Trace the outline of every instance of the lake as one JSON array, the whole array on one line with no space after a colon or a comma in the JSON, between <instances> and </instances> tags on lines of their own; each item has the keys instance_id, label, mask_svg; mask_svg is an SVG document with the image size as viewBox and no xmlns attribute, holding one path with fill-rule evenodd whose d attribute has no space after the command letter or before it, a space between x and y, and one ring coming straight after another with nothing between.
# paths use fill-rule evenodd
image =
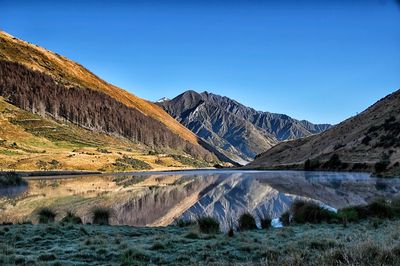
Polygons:
<instances>
[{"instance_id":1,"label":"lake","mask_svg":"<svg viewBox=\"0 0 400 266\"><path fill-rule=\"evenodd\" d=\"M0 189L0 222L32 220L36 219L32 214L37 207L49 206L57 211L59 220L68 211L72 211L81 217L85 223L91 221L91 209L98 206L108 207L113 210L111 223L115 225L148 226L167 226L181 219L192 220L199 216L209 215L217 218L221 222L223 230L236 222L238 216L247 211L252 213L257 217L267 216L277 219L283 212L287 211L294 200L299 199L312 200L328 208L337 209L352 205L364 204L377 197L397 197L400 191L400 179L387 179L373 178L367 173L308 172L298 171L249 171L227 170L203 170L199 171L125 173L84 176L42 177L28 179L28 186Z\"/></svg>"}]
</instances>

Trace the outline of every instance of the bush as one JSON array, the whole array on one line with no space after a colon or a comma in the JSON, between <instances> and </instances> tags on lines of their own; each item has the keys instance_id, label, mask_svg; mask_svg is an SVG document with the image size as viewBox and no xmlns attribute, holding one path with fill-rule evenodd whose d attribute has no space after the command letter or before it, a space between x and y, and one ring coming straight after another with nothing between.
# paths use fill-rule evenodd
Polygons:
<instances>
[{"instance_id":1,"label":"bush","mask_svg":"<svg viewBox=\"0 0 400 266\"><path fill-rule=\"evenodd\" d=\"M374 167L376 173L378 173L378 174L383 172L386 171L388 166L389 166L390 162L391 161L386 161L380 160L382 161L377 162Z\"/></svg>"},{"instance_id":2,"label":"bush","mask_svg":"<svg viewBox=\"0 0 400 266\"><path fill-rule=\"evenodd\" d=\"M345 208L338 211L338 215L339 219L343 221L344 222L358 222L360 219L357 209L356 209L352 207L347 207L349 208Z\"/></svg>"},{"instance_id":3,"label":"bush","mask_svg":"<svg viewBox=\"0 0 400 266\"><path fill-rule=\"evenodd\" d=\"M200 233L211 234L219 233L220 229L219 221L212 217L207 216L209 217L201 217L197 219L197 222Z\"/></svg>"},{"instance_id":4,"label":"bush","mask_svg":"<svg viewBox=\"0 0 400 266\"><path fill-rule=\"evenodd\" d=\"M92 213L92 222L93 224L102 225L109 225L110 219L112 215L112 210L108 208L104 207L96 207L91 211Z\"/></svg>"},{"instance_id":5,"label":"bush","mask_svg":"<svg viewBox=\"0 0 400 266\"><path fill-rule=\"evenodd\" d=\"M228 237L233 237L234 235L234 230L231 226L228 231L228 235L227 233Z\"/></svg>"},{"instance_id":6,"label":"bush","mask_svg":"<svg viewBox=\"0 0 400 266\"><path fill-rule=\"evenodd\" d=\"M260 224L262 229L269 229L271 226L272 219L270 217L266 216L262 217L260 217Z\"/></svg>"},{"instance_id":7,"label":"bush","mask_svg":"<svg viewBox=\"0 0 400 266\"><path fill-rule=\"evenodd\" d=\"M246 212L241 215L240 216L238 220L238 229L241 231L257 229L255 218L250 214L251 213Z\"/></svg>"},{"instance_id":8,"label":"bush","mask_svg":"<svg viewBox=\"0 0 400 266\"><path fill-rule=\"evenodd\" d=\"M370 216L372 216L382 218L393 218L395 214L394 209L390 204L389 202L383 199L377 199L368 205L368 209Z\"/></svg>"},{"instance_id":9,"label":"bush","mask_svg":"<svg viewBox=\"0 0 400 266\"><path fill-rule=\"evenodd\" d=\"M69 211L68 213L67 211L67 215L60 221L63 223L82 224L82 220L81 218L77 216L73 213Z\"/></svg>"},{"instance_id":10,"label":"bush","mask_svg":"<svg viewBox=\"0 0 400 266\"><path fill-rule=\"evenodd\" d=\"M185 220L181 219L177 221L176 224L179 227L186 227L193 226L196 222L189 220Z\"/></svg>"},{"instance_id":11,"label":"bush","mask_svg":"<svg viewBox=\"0 0 400 266\"><path fill-rule=\"evenodd\" d=\"M108 154L113 153L104 148L97 148L97 150L96 151L101 153Z\"/></svg>"},{"instance_id":12,"label":"bush","mask_svg":"<svg viewBox=\"0 0 400 266\"><path fill-rule=\"evenodd\" d=\"M320 165L320 161L316 159L312 160L308 159L304 164L304 170L309 171L311 171L319 168L321 164Z\"/></svg>"},{"instance_id":13,"label":"bush","mask_svg":"<svg viewBox=\"0 0 400 266\"><path fill-rule=\"evenodd\" d=\"M335 213L323 208L317 204L313 202L309 202L298 200L292 204L291 208L291 212L293 221L300 224L307 223L320 223L324 221L329 222L335 218Z\"/></svg>"},{"instance_id":14,"label":"bush","mask_svg":"<svg viewBox=\"0 0 400 266\"><path fill-rule=\"evenodd\" d=\"M116 159L116 161L113 165L119 168L124 169L132 168L136 170L149 170L153 168L150 165L143 161L142 161L125 155L121 158Z\"/></svg>"},{"instance_id":15,"label":"bush","mask_svg":"<svg viewBox=\"0 0 400 266\"><path fill-rule=\"evenodd\" d=\"M368 165L365 163L354 163L352 169L353 170L364 170L368 168Z\"/></svg>"},{"instance_id":16,"label":"bush","mask_svg":"<svg viewBox=\"0 0 400 266\"><path fill-rule=\"evenodd\" d=\"M339 155L335 154L333 154L328 161L323 164L323 168L328 169L343 169L347 167L348 165L347 163L343 163L340 159Z\"/></svg>"},{"instance_id":17,"label":"bush","mask_svg":"<svg viewBox=\"0 0 400 266\"><path fill-rule=\"evenodd\" d=\"M44 207L37 210L38 222L41 223L50 223L55 221L56 214L52 209L47 207Z\"/></svg>"},{"instance_id":18,"label":"bush","mask_svg":"<svg viewBox=\"0 0 400 266\"><path fill-rule=\"evenodd\" d=\"M287 211L285 212L281 215L279 219L283 226L289 226L290 224L290 213Z\"/></svg>"}]
</instances>

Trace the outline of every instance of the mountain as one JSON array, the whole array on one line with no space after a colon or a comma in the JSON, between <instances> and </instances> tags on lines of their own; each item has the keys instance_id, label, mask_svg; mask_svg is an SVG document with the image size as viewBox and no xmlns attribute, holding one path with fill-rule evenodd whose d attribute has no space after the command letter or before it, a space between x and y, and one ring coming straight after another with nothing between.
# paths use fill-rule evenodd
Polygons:
<instances>
[{"instance_id":1,"label":"mountain","mask_svg":"<svg viewBox=\"0 0 400 266\"><path fill-rule=\"evenodd\" d=\"M156 102L159 103L165 102L171 100L169 98L163 97Z\"/></svg>"},{"instance_id":2,"label":"mountain","mask_svg":"<svg viewBox=\"0 0 400 266\"><path fill-rule=\"evenodd\" d=\"M246 167L251 168L274 168L297 167L309 169L348 170L358 170L373 171L379 174L390 173L399 174L400 154L400 90L385 97L358 115L348 119L328 130L318 135L311 136L306 138L282 143L277 145L259 156L251 163Z\"/></svg>"},{"instance_id":3,"label":"mountain","mask_svg":"<svg viewBox=\"0 0 400 266\"><path fill-rule=\"evenodd\" d=\"M285 115L257 111L251 108L245 106L229 98L206 92L199 93L190 90L185 92L171 100L158 103L166 111L211 146L215 147L216 150L232 160L242 164L253 160L254 156L269 149L279 141L307 136L321 132L330 127L328 124L319 125L315 125L307 121L299 121Z\"/></svg>"},{"instance_id":4,"label":"mountain","mask_svg":"<svg viewBox=\"0 0 400 266\"><path fill-rule=\"evenodd\" d=\"M13 106L7 109L19 109L40 116L30 120L30 124L43 119L65 126L77 126L82 130L106 135L115 139L127 141L138 149L156 150L162 152L185 154L197 159L211 161L215 160L215 156L200 145L198 137L179 123L158 106L152 103L137 97L123 90L104 81L80 65L64 57L40 47L18 39L4 32L0 32L0 95L3 101ZM41 132L39 137L44 138L48 137L49 132ZM65 134L64 138L71 138ZM14 118L10 118L6 121L10 121Z\"/></svg>"}]
</instances>

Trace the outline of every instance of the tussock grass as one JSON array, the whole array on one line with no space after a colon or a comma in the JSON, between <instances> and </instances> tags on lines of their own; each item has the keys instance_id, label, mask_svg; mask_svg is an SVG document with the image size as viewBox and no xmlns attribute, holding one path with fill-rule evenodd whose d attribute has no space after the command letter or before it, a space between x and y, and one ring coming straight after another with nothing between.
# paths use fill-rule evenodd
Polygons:
<instances>
[{"instance_id":1,"label":"tussock grass","mask_svg":"<svg viewBox=\"0 0 400 266\"><path fill-rule=\"evenodd\" d=\"M112 209L105 207L94 207L91 211L92 218L92 222L93 224L102 225L108 225L110 224L110 220L113 214L113 213Z\"/></svg>"},{"instance_id":2,"label":"tussock grass","mask_svg":"<svg viewBox=\"0 0 400 266\"><path fill-rule=\"evenodd\" d=\"M43 207L41 208L40 208L35 211L38 218L38 222L41 223L51 223L55 221L56 213L55 211L48 207Z\"/></svg>"}]
</instances>

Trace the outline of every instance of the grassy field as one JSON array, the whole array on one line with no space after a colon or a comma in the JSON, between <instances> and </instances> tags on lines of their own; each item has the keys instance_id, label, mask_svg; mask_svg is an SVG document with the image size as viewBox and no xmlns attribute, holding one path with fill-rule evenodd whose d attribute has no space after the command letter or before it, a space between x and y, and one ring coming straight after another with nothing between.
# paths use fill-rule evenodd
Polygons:
<instances>
[{"instance_id":1,"label":"grassy field","mask_svg":"<svg viewBox=\"0 0 400 266\"><path fill-rule=\"evenodd\" d=\"M155 228L139 228L123 226L74 225L70 224L6 225L0 226L0 265L7 265L161 265L317 265L397 265L400 260L400 221L378 220L368 220L346 226L335 224L303 225L291 226L279 229L257 230L242 232L235 232L232 237L222 233L214 234L200 234L195 226Z\"/></svg>"}]
</instances>

